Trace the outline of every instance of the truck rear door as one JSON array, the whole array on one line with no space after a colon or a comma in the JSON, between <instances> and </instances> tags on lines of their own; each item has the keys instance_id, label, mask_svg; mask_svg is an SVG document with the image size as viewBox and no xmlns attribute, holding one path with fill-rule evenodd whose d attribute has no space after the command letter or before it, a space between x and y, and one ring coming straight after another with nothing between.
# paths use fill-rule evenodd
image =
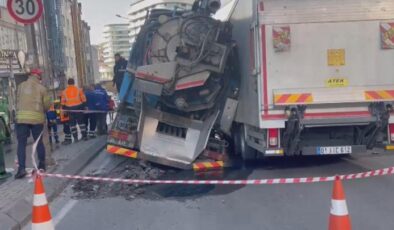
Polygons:
<instances>
[{"instance_id":1,"label":"truck rear door","mask_svg":"<svg viewBox=\"0 0 394 230\"><path fill-rule=\"evenodd\" d=\"M330 0L264 0L259 2L259 20L261 47L261 65L260 88L262 123L266 120L284 118L284 107L296 105L306 105L306 117L315 115L319 117L342 115L357 116L368 115L368 105L373 102L386 101L394 101L394 0L374 1L346 0L341 2Z\"/></svg>"}]
</instances>

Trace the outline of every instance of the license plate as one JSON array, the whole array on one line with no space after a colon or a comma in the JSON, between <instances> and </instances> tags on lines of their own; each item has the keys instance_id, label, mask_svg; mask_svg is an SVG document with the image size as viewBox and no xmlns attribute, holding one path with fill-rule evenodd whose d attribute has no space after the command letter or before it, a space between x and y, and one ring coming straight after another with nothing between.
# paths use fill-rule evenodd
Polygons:
<instances>
[{"instance_id":1,"label":"license plate","mask_svg":"<svg viewBox=\"0 0 394 230\"><path fill-rule=\"evenodd\" d=\"M320 155L327 155L344 154L351 154L352 152L352 146L334 146L330 147L318 147L317 150L317 154Z\"/></svg>"}]
</instances>

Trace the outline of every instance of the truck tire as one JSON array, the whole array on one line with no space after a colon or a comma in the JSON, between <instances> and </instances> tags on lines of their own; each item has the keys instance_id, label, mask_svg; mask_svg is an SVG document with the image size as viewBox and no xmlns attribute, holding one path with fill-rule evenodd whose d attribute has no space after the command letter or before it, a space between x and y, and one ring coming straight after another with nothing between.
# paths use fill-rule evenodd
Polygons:
<instances>
[{"instance_id":1,"label":"truck tire","mask_svg":"<svg viewBox=\"0 0 394 230\"><path fill-rule=\"evenodd\" d=\"M247 161L256 159L257 155L257 151L249 146L246 142L246 130L245 132L246 127L244 125L238 124L234 126L233 139L233 148L234 154L238 155L240 154L241 155L243 160Z\"/></svg>"}]
</instances>

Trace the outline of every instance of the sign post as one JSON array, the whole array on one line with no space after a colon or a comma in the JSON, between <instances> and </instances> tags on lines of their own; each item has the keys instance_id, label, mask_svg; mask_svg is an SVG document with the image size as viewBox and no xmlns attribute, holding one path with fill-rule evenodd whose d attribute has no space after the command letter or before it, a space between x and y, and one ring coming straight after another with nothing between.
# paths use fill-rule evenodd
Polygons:
<instances>
[{"instance_id":1,"label":"sign post","mask_svg":"<svg viewBox=\"0 0 394 230\"><path fill-rule=\"evenodd\" d=\"M44 8L42 0L7 0L7 8L10 15L18 22L25 24L32 24L36 22L42 16Z\"/></svg>"}]
</instances>

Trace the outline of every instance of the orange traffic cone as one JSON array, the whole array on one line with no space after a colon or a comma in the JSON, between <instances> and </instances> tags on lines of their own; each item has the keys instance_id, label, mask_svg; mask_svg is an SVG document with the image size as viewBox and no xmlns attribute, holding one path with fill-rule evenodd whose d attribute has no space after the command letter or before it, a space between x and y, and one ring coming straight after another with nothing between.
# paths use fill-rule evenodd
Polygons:
<instances>
[{"instance_id":1,"label":"orange traffic cone","mask_svg":"<svg viewBox=\"0 0 394 230\"><path fill-rule=\"evenodd\" d=\"M333 192L332 194L331 207L329 221L329 230L351 230L351 222L347 207L346 198L345 200L345 195L342 183L339 177L338 176L334 182Z\"/></svg>"},{"instance_id":2,"label":"orange traffic cone","mask_svg":"<svg viewBox=\"0 0 394 230\"><path fill-rule=\"evenodd\" d=\"M54 226L52 222L52 218L50 212L45 192L44 186L42 181L41 176L37 175L35 179L35 185L33 201L32 220L32 230L53 230Z\"/></svg>"}]
</instances>

